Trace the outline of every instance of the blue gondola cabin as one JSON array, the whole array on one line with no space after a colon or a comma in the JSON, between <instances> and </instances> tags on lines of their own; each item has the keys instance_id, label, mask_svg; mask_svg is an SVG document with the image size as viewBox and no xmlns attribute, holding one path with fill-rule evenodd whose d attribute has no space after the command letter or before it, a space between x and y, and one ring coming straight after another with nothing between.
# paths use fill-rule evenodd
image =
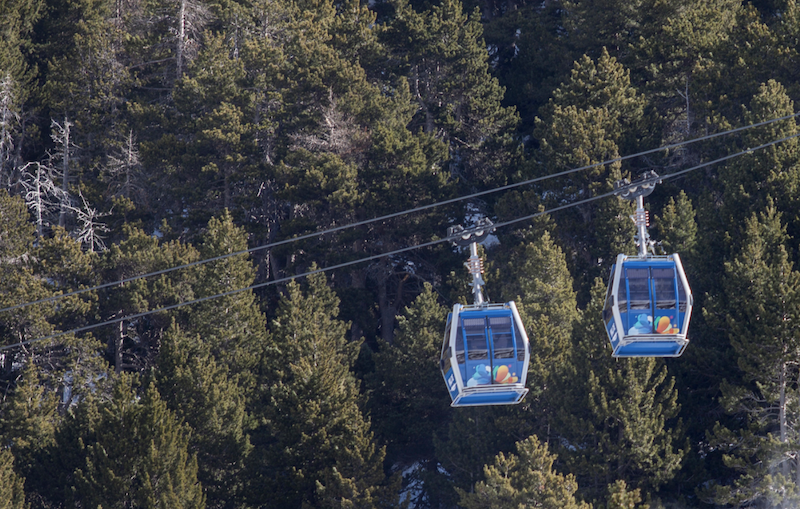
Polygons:
<instances>
[{"instance_id":1,"label":"blue gondola cabin","mask_svg":"<svg viewBox=\"0 0 800 509\"><path fill-rule=\"evenodd\" d=\"M518 404L529 390L525 386L530 356L529 342L514 302L504 304L456 305L448 316L440 365L454 407Z\"/></svg>"},{"instance_id":2,"label":"blue gondola cabin","mask_svg":"<svg viewBox=\"0 0 800 509\"><path fill-rule=\"evenodd\" d=\"M612 349L612 357L679 357L688 345L687 333L692 307L692 295L679 256L675 254L666 256L630 257L621 253L612 267L603 312L603 318Z\"/></svg>"}]
</instances>

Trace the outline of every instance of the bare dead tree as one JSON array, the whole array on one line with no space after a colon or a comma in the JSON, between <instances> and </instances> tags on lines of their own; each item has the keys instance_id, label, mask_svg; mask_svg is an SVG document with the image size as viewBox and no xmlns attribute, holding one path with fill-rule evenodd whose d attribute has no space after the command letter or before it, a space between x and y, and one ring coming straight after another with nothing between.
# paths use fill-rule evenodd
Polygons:
<instances>
[{"instance_id":1,"label":"bare dead tree","mask_svg":"<svg viewBox=\"0 0 800 509\"><path fill-rule=\"evenodd\" d=\"M66 226L66 215L70 209L69 190L69 184L71 177L70 171L71 157L76 146L71 141L71 128L73 125L66 117L62 125L51 118L51 127L52 131L51 136L56 145L56 152L50 156L54 163L50 167L57 168L61 176L61 185L62 193L58 194L61 199L59 218L58 225L62 227Z\"/></svg>"},{"instance_id":2,"label":"bare dead tree","mask_svg":"<svg viewBox=\"0 0 800 509\"><path fill-rule=\"evenodd\" d=\"M102 179L108 184L108 192L113 196L120 196L132 200L138 204L147 201L147 192L142 184L143 172L138 147L132 130L130 130L122 148L115 153L108 156L108 161L105 167L105 174Z\"/></svg>"},{"instance_id":3,"label":"bare dead tree","mask_svg":"<svg viewBox=\"0 0 800 509\"><path fill-rule=\"evenodd\" d=\"M22 167L20 183L25 191L24 198L26 204L33 214L37 229L37 236L41 239L45 227L52 225L49 218L55 215L55 210L61 208L62 204L69 201L63 197L64 190L57 184L53 169L38 162L31 162Z\"/></svg>"},{"instance_id":4,"label":"bare dead tree","mask_svg":"<svg viewBox=\"0 0 800 509\"><path fill-rule=\"evenodd\" d=\"M80 226L75 232L76 240L90 252L103 251L107 249L103 239L102 233L107 233L109 230L104 223L98 221L99 218L109 215L109 213L99 213L96 208L92 208L81 193L79 193L82 203L82 208L73 207L72 209L75 213L79 222Z\"/></svg>"}]
</instances>

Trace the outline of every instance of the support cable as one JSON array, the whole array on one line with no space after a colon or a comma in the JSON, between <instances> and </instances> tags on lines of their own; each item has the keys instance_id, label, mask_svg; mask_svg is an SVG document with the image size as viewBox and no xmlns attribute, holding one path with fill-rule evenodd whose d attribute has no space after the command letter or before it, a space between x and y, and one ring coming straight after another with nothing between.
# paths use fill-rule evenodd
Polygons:
<instances>
[{"instance_id":1,"label":"support cable","mask_svg":"<svg viewBox=\"0 0 800 509\"><path fill-rule=\"evenodd\" d=\"M203 302L214 299L269 286L320 273L335 270L369 261L392 256L414 250L439 244L445 242L452 242L458 239L460 234L455 235L384 253L370 256L270 281L254 284L246 287L167 306L152 310L116 318L102 322L68 330L0 347L0 352L14 348L63 336L83 332L104 326L139 318L149 315ZM653 183L680 176L705 167L722 162L793 139L800 137L798 133L729 155L682 170L652 179ZM515 219L494 224L494 229L512 225L544 215L549 214L609 197L616 196L624 189L620 188L606 193L553 208ZM630 185L642 185L648 183L646 179Z\"/></svg>"},{"instance_id":2,"label":"support cable","mask_svg":"<svg viewBox=\"0 0 800 509\"><path fill-rule=\"evenodd\" d=\"M295 237L181 265L169 268L138 275L33 301L18 304L0 309L0 313L11 311L33 305L47 303L60 299L123 284L134 281L168 273L173 271L201 265L235 256L247 254L325 235L426 210L463 201L514 188L568 175L601 166L663 151L740 132L746 130L797 117L800 113L797 113L704 136L690 140L675 143L625 156L619 157L588 165L483 191L373 218Z\"/></svg>"}]
</instances>

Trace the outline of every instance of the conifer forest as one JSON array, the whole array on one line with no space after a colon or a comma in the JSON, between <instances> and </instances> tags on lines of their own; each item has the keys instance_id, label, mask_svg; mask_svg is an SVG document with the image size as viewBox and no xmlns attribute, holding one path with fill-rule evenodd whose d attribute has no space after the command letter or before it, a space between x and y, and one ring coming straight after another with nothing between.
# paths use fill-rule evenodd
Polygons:
<instances>
[{"instance_id":1,"label":"conifer forest","mask_svg":"<svg viewBox=\"0 0 800 509\"><path fill-rule=\"evenodd\" d=\"M800 508L800 128L793 101L800 100L800 5L791 0L5 0L0 1L0 509L522 508L579 509ZM454 408L439 366L447 317L455 304L472 304L469 250L450 243L448 229L490 219L496 229L479 248L488 302L515 302L531 345L526 395L520 404ZM615 195L615 185L652 171L662 179L645 201L655 253L679 253L694 300L686 350L680 357L614 358L603 318L609 275L618 254L637 254L636 204Z\"/></svg>"}]
</instances>

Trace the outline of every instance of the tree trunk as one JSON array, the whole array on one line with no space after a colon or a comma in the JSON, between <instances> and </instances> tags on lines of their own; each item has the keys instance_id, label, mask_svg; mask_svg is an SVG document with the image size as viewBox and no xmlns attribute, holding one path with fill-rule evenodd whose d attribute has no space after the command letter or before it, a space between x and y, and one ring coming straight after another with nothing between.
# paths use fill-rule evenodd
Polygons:
<instances>
[{"instance_id":1,"label":"tree trunk","mask_svg":"<svg viewBox=\"0 0 800 509\"><path fill-rule=\"evenodd\" d=\"M124 327L124 321L120 321L117 328L116 328L113 340L114 342L114 366L116 374L122 372L122 355L125 332ZM119 310L119 316L123 316L123 310Z\"/></svg>"},{"instance_id":2,"label":"tree trunk","mask_svg":"<svg viewBox=\"0 0 800 509\"><path fill-rule=\"evenodd\" d=\"M787 414L786 409L787 405L786 396L787 372L787 366L785 362L782 362L780 367L779 382L779 426L780 440L783 445L787 442ZM781 472L785 479L789 479L790 471L788 461L785 458L781 463Z\"/></svg>"},{"instance_id":3,"label":"tree trunk","mask_svg":"<svg viewBox=\"0 0 800 509\"><path fill-rule=\"evenodd\" d=\"M186 9L186 4L187 0L180 0L180 4L177 23L176 58L176 80L180 79L182 75L185 39Z\"/></svg>"},{"instance_id":4,"label":"tree trunk","mask_svg":"<svg viewBox=\"0 0 800 509\"><path fill-rule=\"evenodd\" d=\"M62 173L62 190L61 205L59 217L59 227L65 227L68 201L68 187L70 175L69 176L70 153L70 133L71 123L65 118L63 130Z\"/></svg>"}]
</instances>

